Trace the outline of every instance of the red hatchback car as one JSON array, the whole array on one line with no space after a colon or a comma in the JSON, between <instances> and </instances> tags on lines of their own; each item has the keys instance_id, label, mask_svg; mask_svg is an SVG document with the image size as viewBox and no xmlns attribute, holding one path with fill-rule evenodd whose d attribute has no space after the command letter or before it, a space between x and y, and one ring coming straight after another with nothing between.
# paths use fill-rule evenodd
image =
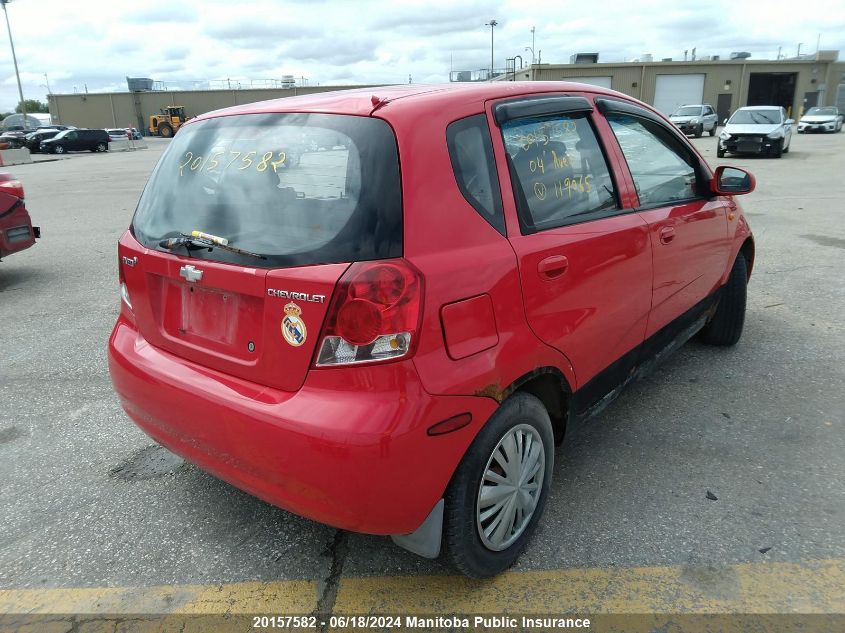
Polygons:
<instances>
[{"instance_id":1,"label":"red hatchback car","mask_svg":"<svg viewBox=\"0 0 845 633\"><path fill-rule=\"evenodd\" d=\"M338 528L393 537L403 547L432 558L445 547L458 569L471 576L493 575L514 563L543 512L552 474L554 446L569 425L596 413L659 358L697 333L712 345L732 345L740 338L755 247L749 227L733 196L753 190L753 176L735 167L711 170L685 137L653 108L619 93L577 83L499 83L481 85L392 87L319 94L246 105L201 115L182 127L152 173L130 227L118 243L122 309L108 344L112 382L128 415L156 441L215 475L282 508Z\"/></svg>"},{"instance_id":2,"label":"red hatchback car","mask_svg":"<svg viewBox=\"0 0 845 633\"><path fill-rule=\"evenodd\" d=\"M24 202L24 189L22 183L11 174L6 172L0 172L0 261L4 257L32 246L40 235L40 228L32 225L31 219Z\"/></svg>"}]
</instances>

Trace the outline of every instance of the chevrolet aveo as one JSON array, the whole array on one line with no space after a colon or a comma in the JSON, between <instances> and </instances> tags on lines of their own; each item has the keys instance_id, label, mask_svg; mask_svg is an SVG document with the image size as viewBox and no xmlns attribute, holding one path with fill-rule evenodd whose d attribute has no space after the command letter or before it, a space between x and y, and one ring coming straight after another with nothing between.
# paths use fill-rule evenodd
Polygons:
<instances>
[{"instance_id":1,"label":"chevrolet aveo","mask_svg":"<svg viewBox=\"0 0 845 633\"><path fill-rule=\"evenodd\" d=\"M202 115L183 126L154 169L118 251L122 308L108 345L112 381L127 414L152 438L212 474L279 507L342 529L386 536L419 555L436 558L443 548L461 572L478 577L493 575L514 563L542 516L553 474L554 447L569 426L596 413L659 358L696 334L712 345L733 345L741 335L754 248L751 231L733 196L753 190L754 177L740 169L720 166L714 173L682 134L651 107L621 94L577 83L500 83L451 87L396 87L329 93L251 104Z\"/></svg>"}]
</instances>

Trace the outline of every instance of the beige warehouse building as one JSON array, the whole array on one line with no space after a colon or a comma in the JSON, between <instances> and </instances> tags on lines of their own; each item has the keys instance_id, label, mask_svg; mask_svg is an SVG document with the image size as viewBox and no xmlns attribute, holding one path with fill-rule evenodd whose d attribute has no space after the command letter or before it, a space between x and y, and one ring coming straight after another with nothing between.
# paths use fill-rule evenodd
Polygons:
<instances>
[{"instance_id":1,"label":"beige warehouse building","mask_svg":"<svg viewBox=\"0 0 845 633\"><path fill-rule=\"evenodd\" d=\"M52 94L48 96L49 109L53 123L91 128L112 128L135 127L141 130L147 130L150 115L159 114L162 108L177 105L184 106L188 118L214 110L259 101L366 86L315 86L304 87L253 89L185 90L184 91L156 90L132 92L63 94Z\"/></svg>"},{"instance_id":2,"label":"beige warehouse building","mask_svg":"<svg viewBox=\"0 0 845 633\"><path fill-rule=\"evenodd\" d=\"M613 89L649 103L666 115L682 104L708 103L714 106L721 121L737 108L747 105L783 105L795 119L813 105L837 105L845 112L845 62L838 62L838 51L821 51L812 57L784 60L756 60L748 59L606 63L536 64L513 72L500 74L496 80L556 81L563 80L579 81ZM146 130L150 115L157 114L166 106L185 105L187 117L230 106L271 99L365 86L321 86L259 89L186 90L182 91L152 90L129 92L48 95L52 123L96 128L131 127ZM450 77L456 81L487 79L487 71L454 71Z\"/></svg>"}]
</instances>

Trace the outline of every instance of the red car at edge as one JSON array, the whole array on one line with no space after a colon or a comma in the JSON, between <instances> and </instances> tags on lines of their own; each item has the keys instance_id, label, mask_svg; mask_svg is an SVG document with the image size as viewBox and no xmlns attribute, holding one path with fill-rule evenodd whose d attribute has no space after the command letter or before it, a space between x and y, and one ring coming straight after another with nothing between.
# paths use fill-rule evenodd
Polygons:
<instances>
[{"instance_id":1,"label":"red car at edge","mask_svg":"<svg viewBox=\"0 0 845 633\"><path fill-rule=\"evenodd\" d=\"M23 184L11 174L6 172L0 172L0 261L4 257L33 246L40 235L40 228L32 225L31 219L25 205Z\"/></svg>"},{"instance_id":2,"label":"red car at edge","mask_svg":"<svg viewBox=\"0 0 845 633\"><path fill-rule=\"evenodd\" d=\"M118 242L121 312L108 344L111 377L126 413L153 439L223 480L287 510L342 529L386 536L422 556L436 557L444 547L458 569L476 578L495 574L514 563L544 512L557 444L570 426L595 414L660 358L696 334L711 345L733 345L740 339L755 248L750 228L733 196L754 190L754 177L739 168L721 167L713 172L686 138L652 108L620 93L575 83L496 82L482 85L389 87L312 95L244 105L199 116L181 128L150 177L129 229Z\"/></svg>"}]
</instances>

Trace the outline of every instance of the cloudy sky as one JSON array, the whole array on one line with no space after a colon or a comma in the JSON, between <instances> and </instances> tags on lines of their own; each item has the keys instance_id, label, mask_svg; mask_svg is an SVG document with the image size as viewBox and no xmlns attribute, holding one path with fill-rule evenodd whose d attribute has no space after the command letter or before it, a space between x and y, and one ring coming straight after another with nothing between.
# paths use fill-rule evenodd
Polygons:
<instances>
[{"instance_id":1,"label":"cloudy sky","mask_svg":"<svg viewBox=\"0 0 845 633\"><path fill-rule=\"evenodd\" d=\"M599 51L601 61L623 61L650 53L656 58L683 59L684 51L695 47L699 56L749 50L755 58L775 58L781 45L785 54L795 56L799 42L802 52L814 52L819 34L822 49L845 50L845 2L839 0L811 3L815 10L802 12L800 3L752 0L661 1L600 0L584 3L515 0L495 2L475 0L430 1L332 0L132 0L12 0L8 8L26 98L45 99L47 76L52 92L126 90L125 76L151 77L173 87L192 88L200 80L231 80L233 85L290 75L307 78L310 85L346 85L360 83L406 83L410 74L414 83L448 82L449 71L485 68L490 64L490 28L484 24L495 18L495 66L504 66L505 57L521 55L526 62L530 59L531 27L535 27L535 49L545 63L567 62L573 52ZM0 110L11 110L18 100L10 51L4 28L0 37Z\"/></svg>"}]
</instances>

